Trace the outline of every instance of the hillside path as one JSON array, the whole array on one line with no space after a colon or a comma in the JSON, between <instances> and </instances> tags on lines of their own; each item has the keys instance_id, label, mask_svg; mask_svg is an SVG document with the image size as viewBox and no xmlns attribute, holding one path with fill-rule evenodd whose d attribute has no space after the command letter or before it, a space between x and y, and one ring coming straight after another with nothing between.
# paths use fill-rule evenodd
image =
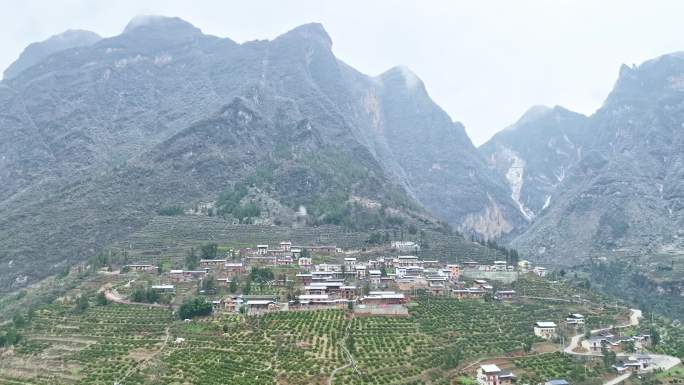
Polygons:
<instances>
[{"instance_id":1,"label":"hillside path","mask_svg":"<svg viewBox=\"0 0 684 385\"><path fill-rule=\"evenodd\" d=\"M626 380L627 379L631 376L631 373L625 373L610 380L603 383L603 385L615 385L620 383Z\"/></svg>"},{"instance_id":2,"label":"hillside path","mask_svg":"<svg viewBox=\"0 0 684 385\"><path fill-rule=\"evenodd\" d=\"M630 313L629 322L625 324L621 325L613 326L612 325L605 328L595 329L591 330L590 332L592 335L615 328L625 328L638 325L639 321L642 317L642 311L638 309L630 309ZM588 353L576 352L574 351L579 345L580 342L584 336L584 334L577 334L571 338L570 344L564 349L565 353L574 355L595 356L601 356L602 354L598 353L586 352Z\"/></svg>"},{"instance_id":3,"label":"hillside path","mask_svg":"<svg viewBox=\"0 0 684 385\"><path fill-rule=\"evenodd\" d=\"M108 301L121 304L130 305L138 305L152 307L168 308L169 306L155 303L151 304L152 303L147 303L133 302L123 298L116 289L110 287L110 283L100 288L100 291L104 292L105 297Z\"/></svg>"},{"instance_id":4,"label":"hillside path","mask_svg":"<svg viewBox=\"0 0 684 385\"><path fill-rule=\"evenodd\" d=\"M340 367L335 368L331 373L330 377L328 378L327 385L332 385L335 376L338 372L347 368L351 366L356 370L356 363L353 357L344 344L349 334L352 323L351 320L347 326L345 332L345 336L339 343L348 361L348 363Z\"/></svg>"}]
</instances>

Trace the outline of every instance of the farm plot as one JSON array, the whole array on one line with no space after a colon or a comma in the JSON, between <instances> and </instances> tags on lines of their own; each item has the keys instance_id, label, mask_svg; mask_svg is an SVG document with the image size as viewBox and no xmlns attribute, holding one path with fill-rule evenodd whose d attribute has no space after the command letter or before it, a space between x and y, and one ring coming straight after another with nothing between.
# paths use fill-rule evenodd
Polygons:
<instances>
[{"instance_id":1,"label":"farm plot","mask_svg":"<svg viewBox=\"0 0 684 385\"><path fill-rule=\"evenodd\" d=\"M583 288L574 287L563 281L550 281L530 274L523 277L513 285L520 296L535 297L534 301L545 306L565 302L569 312L578 312L585 315L586 325L589 329L603 328L612 325L623 324L628 322L629 310L622 306L608 306L612 303L616 305L614 300ZM539 298L550 298L545 300Z\"/></svg>"},{"instance_id":2,"label":"farm plot","mask_svg":"<svg viewBox=\"0 0 684 385\"><path fill-rule=\"evenodd\" d=\"M583 361L566 354L556 352L551 353L519 358L512 360L515 366L521 374L518 379L520 383L543 383L551 379L563 378L574 384L596 384L601 383L602 370L599 364Z\"/></svg>"},{"instance_id":3,"label":"farm plot","mask_svg":"<svg viewBox=\"0 0 684 385\"><path fill-rule=\"evenodd\" d=\"M171 312L165 309L111 304L107 306L91 307L82 314L74 314L71 307L60 305L51 305L37 312L32 321L22 332L24 339L16 348L11 360L4 361L0 369L0 383L18 375L25 382L60 384L111 384L124 377L126 373L135 371L138 363L155 353L160 348L165 336L165 330L171 319ZM19 364L21 370L11 366L13 362Z\"/></svg>"},{"instance_id":4,"label":"farm plot","mask_svg":"<svg viewBox=\"0 0 684 385\"><path fill-rule=\"evenodd\" d=\"M334 384L394 384L415 382L420 384L423 373L432 366L431 362L437 349L431 337L420 331L420 326L413 317L362 317L353 319L345 343L346 347L355 359L356 366L343 370L335 380Z\"/></svg>"},{"instance_id":5,"label":"farm plot","mask_svg":"<svg viewBox=\"0 0 684 385\"><path fill-rule=\"evenodd\" d=\"M324 384L331 378L333 384L447 384L466 365L478 359L509 355L520 356L540 339L533 336L533 323L540 320L557 320L580 305L561 302L491 302L433 297L418 297L406 317L352 317L343 310L268 313L260 316L222 315L186 322L174 319L170 309L150 306L111 304L104 306L91 305L84 312L76 313L72 304L52 304L37 310L29 324L20 330L23 340L0 363L0 384L28 383L73 384L194 384ZM530 364L530 376L542 377L556 373L567 373L568 362L558 357L558 365L545 369L534 361L520 361L521 368ZM667 334L667 341L678 336L674 331Z\"/></svg>"},{"instance_id":6,"label":"farm plot","mask_svg":"<svg viewBox=\"0 0 684 385\"><path fill-rule=\"evenodd\" d=\"M382 317L354 318L346 344L354 358L357 365L342 370L335 379L334 384L403 384L440 383L457 373L458 369L477 359L514 354L523 354L523 350L530 349L533 343L543 341L533 335L533 323L540 320L556 319L567 314L569 304L501 303L491 303L479 301L458 301L447 298L424 297L418 299L417 304L411 308L409 317L392 318Z\"/></svg>"},{"instance_id":7,"label":"farm plot","mask_svg":"<svg viewBox=\"0 0 684 385\"><path fill-rule=\"evenodd\" d=\"M556 319L565 312L565 308L561 305L517 304L505 303L491 303L475 301L457 301L446 299L420 299L420 306L413 310L422 330L432 336L440 346L451 347L460 352L462 356L468 358L500 355L510 352L524 349L525 345L540 341L533 333L533 323L542 320Z\"/></svg>"},{"instance_id":8,"label":"farm plot","mask_svg":"<svg viewBox=\"0 0 684 385\"><path fill-rule=\"evenodd\" d=\"M645 330L653 331L657 331L659 341L653 349L655 352L663 354L675 356L683 360L684 360L684 325L678 321L673 321L662 318L656 318L654 323L648 322L648 319L644 324Z\"/></svg>"},{"instance_id":9,"label":"farm plot","mask_svg":"<svg viewBox=\"0 0 684 385\"><path fill-rule=\"evenodd\" d=\"M276 381L289 384L307 384L318 383L329 375L336 366L343 365L344 359L338 343L345 328L346 320L344 311L331 310L325 311L271 313L256 317L248 317L244 322L239 316L177 325L172 330L172 335L185 339L182 343L169 348L163 356L161 364L169 374L162 376L163 383L172 384L194 383L199 384L271 384Z\"/></svg>"},{"instance_id":10,"label":"farm plot","mask_svg":"<svg viewBox=\"0 0 684 385\"><path fill-rule=\"evenodd\" d=\"M584 302L607 303L611 302L607 297L585 288L571 285L567 282L561 280L555 281L539 277L531 273L521 276L519 280L514 283L514 288L519 295L544 298L555 298L567 301Z\"/></svg>"},{"instance_id":11,"label":"farm plot","mask_svg":"<svg viewBox=\"0 0 684 385\"><path fill-rule=\"evenodd\" d=\"M367 242L369 234L365 232L350 231L342 227L330 225L314 227L299 227L255 225L237 225L217 217L193 216L157 216L144 227L124 240L110 245L111 250L126 250L133 263L159 263L166 262L173 266L181 266L183 258L191 247L199 248L202 243L214 242L224 245L236 245L247 246L261 243L272 244L288 239L297 244L328 244L346 248L358 249L368 246ZM488 249L474 242L469 241L459 236L445 234L429 229L425 229L425 241L429 243L429 254L433 257L454 262L458 261L473 260L484 262L505 258L498 250ZM396 241L401 234L395 229L377 231L381 233L387 232ZM418 235L402 234L405 240L418 241Z\"/></svg>"}]
</instances>

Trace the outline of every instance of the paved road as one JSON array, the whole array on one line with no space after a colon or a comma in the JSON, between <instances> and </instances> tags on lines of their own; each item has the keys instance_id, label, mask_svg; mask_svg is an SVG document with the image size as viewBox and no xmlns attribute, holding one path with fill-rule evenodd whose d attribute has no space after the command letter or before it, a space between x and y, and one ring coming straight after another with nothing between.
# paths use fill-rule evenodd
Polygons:
<instances>
[{"instance_id":1,"label":"paved road","mask_svg":"<svg viewBox=\"0 0 684 385\"><path fill-rule=\"evenodd\" d=\"M624 381L631 376L632 373L625 373L615 378L603 383L603 385L615 385L620 383Z\"/></svg>"},{"instance_id":2,"label":"paved road","mask_svg":"<svg viewBox=\"0 0 684 385\"><path fill-rule=\"evenodd\" d=\"M653 354L648 353L652 361L650 367L644 371L652 371L656 369L668 370L682 362L679 358L667 355ZM584 335L583 334L579 334L572 337L569 345L564 350L565 353L573 355L590 356L602 356L602 354L597 352L575 352L574 349L578 347ZM643 316L642 310L636 309L630 309L630 313L629 322L625 324L616 326L613 328L625 328L639 325L640 320ZM631 374L627 373L610 380L603 385L614 385L619 383L628 378ZM602 331L608 330L614 327L610 327L606 328L591 330L591 334L596 334ZM628 356L622 355L617 358L625 359Z\"/></svg>"},{"instance_id":3,"label":"paved road","mask_svg":"<svg viewBox=\"0 0 684 385\"><path fill-rule=\"evenodd\" d=\"M680 359L676 357L666 355L654 354L649 354L652 360L652 365L645 371L652 371L656 369L662 369L664 372L676 366L681 363Z\"/></svg>"},{"instance_id":4,"label":"paved road","mask_svg":"<svg viewBox=\"0 0 684 385\"><path fill-rule=\"evenodd\" d=\"M642 317L642 311L638 309L630 309L630 313L629 322L623 325L611 326L605 328L595 329L591 330L590 332L592 335L615 328L625 328L638 325L639 321ZM601 356L601 353L587 352L576 352L574 351L579 345L581 341L585 334L577 334L571 338L570 344L564 349L565 353L576 355L593 356Z\"/></svg>"}]
</instances>

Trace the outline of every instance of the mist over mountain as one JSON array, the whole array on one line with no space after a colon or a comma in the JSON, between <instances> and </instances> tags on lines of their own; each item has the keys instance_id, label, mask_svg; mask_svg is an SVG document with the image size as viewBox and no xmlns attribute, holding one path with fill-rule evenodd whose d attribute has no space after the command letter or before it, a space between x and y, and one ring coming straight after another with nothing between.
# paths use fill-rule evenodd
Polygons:
<instances>
[{"instance_id":1,"label":"mist over mountain","mask_svg":"<svg viewBox=\"0 0 684 385\"><path fill-rule=\"evenodd\" d=\"M399 66L377 77L366 76L337 59L331 51L332 40L320 24L304 24L270 41L252 41L240 45L229 39L210 36L181 19L145 15L132 20L119 36L101 39L75 39L67 46L46 42L42 54L22 55L0 87L0 229L0 259L7 268L1 284L6 287L56 271L66 262L80 261L141 228L164 207L192 207L206 201L239 220L268 224L298 224L299 207L306 207L308 224L333 223L364 229L380 228L398 219L436 224L440 217L462 231L497 236L511 232L523 221L508 193L504 180L488 168L459 123L455 123L430 98L418 76ZM32 268L38 259L43 269Z\"/></svg>"}]
</instances>

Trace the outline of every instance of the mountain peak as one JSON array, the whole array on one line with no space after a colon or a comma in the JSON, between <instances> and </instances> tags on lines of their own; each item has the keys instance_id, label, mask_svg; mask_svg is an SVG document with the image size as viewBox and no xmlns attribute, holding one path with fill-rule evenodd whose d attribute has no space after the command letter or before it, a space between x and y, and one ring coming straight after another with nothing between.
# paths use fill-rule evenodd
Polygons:
<instances>
[{"instance_id":1,"label":"mountain peak","mask_svg":"<svg viewBox=\"0 0 684 385\"><path fill-rule=\"evenodd\" d=\"M47 41L66 40L80 39L83 40L89 40L94 42L99 40L102 38L96 33L91 31L78 29L68 29L62 33L51 36Z\"/></svg>"},{"instance_id":2,"label":"mountain peak","mask_svg":"<svg viewBox=\"0 0 684 385\"><path fill-rule=\"evenodd\" d=\"M38 63L48 56L52 54L66 49L91 45L102 39L99 35L91 31L74 29L70 29L62 33L54 35L45 40L39 42L35 42L27 46L16 61L11 64L4 72L4 78L9 79L14 77L24 70Z\"/></svg>"},{"instance_id":3,"label":"mountain peak","mask_svg":"<svg viewBox=\"0 0 684 385\"><path fill-rule=\"evenodd\" d=\"M332 40L327 32L321 23L316 23L315 22L301 25L280 36L283 37L297 37L309 40L317 41L330 48L332 47Z\"/></svg>"},{"instance_id":4,"label":"mountain peak","mask_svg":"<svg viewBox=\"0 0 684 385\"><path fill-rule=\"evenodd\" d=\"M201 30L190 23L178 17L169 17L158 15L140 15L133 18L125 27L123 33L126 34L131 33L162 32L166 34L180 35L196 35L201 34Z\"/></svg>"},{"instance_id":5,"label":"mountain peak","mask_svg":"<svg viewBox=\"0 0 684 385\"><path fill-rule=\"evenodd\" d=\"M534 121L544 116L553 110L552 108L544 105L535 105L527 110L515 123L507 127L503 130L512 130L516 129L516 128Z\"/></svg>"},{"instance_id":6,"label":"mountain peak","mask_svg":"<svg viewBox=\"0 0 684 385\"><path fill-rule=\"evenodd\" d=\"M383 73L378 77L385 83L389 82L390 84L396 82L403 81L403 85L406 89L411 90L415 88L422 85L422 80L408 67L404 65L398 65L388 70Z\"/></svg>"},{"instance_id":7,"label":"mountain peak","mask_svg":"<svg viewBox=\"0 0 684 385\"><path fill-rule=\"evenodd\" d=\"M553 111L551 107L544 105L536 105L529 108L521 117L518 122L520 122L529 120L533 120L547 113L548 112Z\"/></svg>"}]
</instances>

